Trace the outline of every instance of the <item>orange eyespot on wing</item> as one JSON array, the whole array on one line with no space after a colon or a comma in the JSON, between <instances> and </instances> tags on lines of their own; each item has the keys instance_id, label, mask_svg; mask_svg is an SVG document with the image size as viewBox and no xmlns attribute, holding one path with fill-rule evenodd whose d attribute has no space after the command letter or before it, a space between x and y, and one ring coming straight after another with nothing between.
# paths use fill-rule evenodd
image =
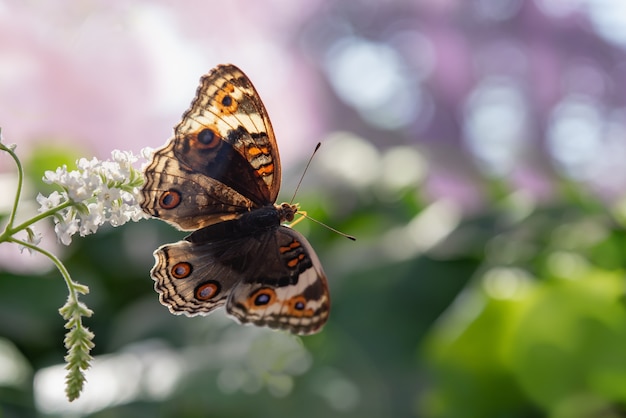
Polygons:
<instances>
[{"instance_id":1,"label":"orange eyespot on wing","mask_svg":"<svg viewBox=\"0 0 626 418\"><path fill-rule=\"evenodd\" d=\"M291 316L298 317L312 317L315 315L315 311L311 308L307 309L307 301L305 297L301 295L299 295L288 300L285 304L286 308L286 313Z\"/></svg>"},{"instance_id":2,"label":"orange eyespot on wing","mask_svg":"<svg viewBox=\"0 0 626 418\"><path fill-rule=\"evenodd\" d=\"M159 206L164 209L174 209L180 204L181 200L181 193L173 188L162 193L159 199Z\"/></svg>"},{"instance_id":3,"label":"orange eyespot on wing","mask_svg":"<svg viewBox=\"0 0 626 418\"><path fill-rule=\"evenodd\" d=\"M258 307L269 305L273 303L276 297L275 293L272 289L266 288L261 288L255 292L248 298L247 305L248 309L253 310Z\"/></svg>"},{"instance_id":4,"label":"orange eyespot on wing","mask_svg":"<svg viewBox=\"0 0 626 418\"><path fill-rule=\"evenodd\" d=\"M235 91L235 86L231 83L225 83L221 90L218 91L215 97L216 106L219 110L221 115L228 115L232 114L236 112L238 108L238 101L232 96Z\"/></svg>"},{"instance_id":5,"label":"orange eyespot on wing","mask_svg":"<svg viewBox=\"0 0 626 418\"><path fill-rule=\"evenodd\" d=\"M171 274L174 278L178 279L182 279L187 277L191 274L193 269L191 265L187 262L180 262L176 264L171 268Z\"/></svg>"},{"instance_id":6,"label":"orange eyespot on wing","mask_svg":"<svg viewBox=\"0 0 626 418\"><path fill-rule=\"evenodd\" d=\"M188 143L190 149L209 150L217 148L221 143L222 139L217 130L213 127L206 127L198 131L187 135L186 140Z\"/></svg>"},{"instance_id":7,"label":"orange eyespot on wing","mask_svg":"<svg viewBox=\"0 0 626 418\"><path fill-rule=\"evenodd\" d=\"M209 300L213 298L220 293L221 286L220 286L219 282L215 281L209 281L198 286L195 291L195 297L200 301L205 301Z\"/></svg>"}]
</instances>

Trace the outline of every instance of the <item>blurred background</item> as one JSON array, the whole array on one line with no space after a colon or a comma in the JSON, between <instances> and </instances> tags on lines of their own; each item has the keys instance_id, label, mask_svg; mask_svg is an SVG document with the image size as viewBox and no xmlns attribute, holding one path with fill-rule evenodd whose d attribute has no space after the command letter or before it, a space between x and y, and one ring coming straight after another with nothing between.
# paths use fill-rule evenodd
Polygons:
<instances>
[{"instance_id":1,"label":"blurred background","mask_svg":"<svg viewBox=\"0 0 626 418\"><path fill-rule=\"evenodd\" d=\"M59 273L47 262L3 243L0 247L0 417L252 417L269 416L330 417L626 417L626 312L623 301L626 260L626 3L622 0L369 0L154 1L0 1L0 124L5 143L16 143L28 177L20 214L25 219L36 213L35 195L51 191L40 181L44 171L83 157L108 158L113 148L134 151L163 145L192 99L200 77L217 64L231 62L243 69L254 82L272 119L283 161L283 200L289 199L316 141L323 141L296 199L311 216L359 239L353 243L309 221L297 225L317 250L330 281L333 304L330 320L321 334L304 338L236 324L220 312L201 318L174 317L159 302L149 275L154 248L185 236L155 219L104 230L61 248L48 224L40 223L45 247L62 257L74 279L91 287L84 301L96 314L84 322L96 335L95 360L82 398L70 404L63 395L63 320L57 312L68 294ZM0 155L0 215L6 218L14 193L17 172L8 155Z\"/></svg>"}]
</instances>

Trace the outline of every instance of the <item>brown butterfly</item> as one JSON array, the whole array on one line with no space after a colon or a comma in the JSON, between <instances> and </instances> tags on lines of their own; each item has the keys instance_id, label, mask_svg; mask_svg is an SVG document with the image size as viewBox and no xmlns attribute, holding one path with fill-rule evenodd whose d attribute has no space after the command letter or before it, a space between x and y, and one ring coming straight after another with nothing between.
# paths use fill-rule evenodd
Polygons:
<instances>
[{"instance_id":1,"label":"brown butterfly","mask_svg":"<svg viewBox=\"0 0 626 418\"><path fill-rule=\"evenodd\" d=\"M327 280L319 260L312 247L300 233L282 224L293 220L298 206L286 203L275 205L281 182L281 168L277 145L267 112L258 94L247 76L234 65L220 65L202 77L195 99L175 129L174 136L164 147L156 151L150 164L146 167L141 206L146 213L170 223L182 230L193 231L185 240L161 246L154 253L156 263L150 272L161 301L173 314L204 315L225 304L227 313L241 322L285 330L299 334L308 334L318 332L329 317L330 301Z\"/></svg>"}]
</instances>

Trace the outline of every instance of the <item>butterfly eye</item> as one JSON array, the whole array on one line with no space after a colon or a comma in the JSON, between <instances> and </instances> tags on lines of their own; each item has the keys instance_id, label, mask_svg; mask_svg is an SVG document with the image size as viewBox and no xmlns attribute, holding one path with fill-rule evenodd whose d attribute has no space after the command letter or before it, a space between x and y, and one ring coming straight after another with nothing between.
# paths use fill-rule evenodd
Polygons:
<instances>
[{"instance_id":1,"label":"butterfly eye","mask_svg":"<svg viewBox=\"0 0 626 418\"><path fill-rule=\"evenodd\" d=\"M195 291L195 295L196 299L203 301L211 299L217 295L220 292L221 288L218 282L213 281L209 281L197 287Z\"/></svg>"},{"instance_id":2,"label":"butterfly eye","mask_svg":"<svg viewBox=\"0 0 626 418\"><path fill-rule=\"evenodd\" d=\"M172 276L178 279L180 279L188 277L191 273L193 269L192 268L191 264L190 264L186 262L181 262L176 264L172 267L171 272Z\"/></svg>"},{"instance_id":3,"label":"butterfly eye","mask_svg":"<svg viewBox=\"0 0 626 418\"><path fill-rule=\"evenodd\" d=\"M172 209L176 207L180 204L181 200L181 193L174 189L170 189L162 194L159 200L159 205L164 209Z\"/></svg>"}]
</instances>

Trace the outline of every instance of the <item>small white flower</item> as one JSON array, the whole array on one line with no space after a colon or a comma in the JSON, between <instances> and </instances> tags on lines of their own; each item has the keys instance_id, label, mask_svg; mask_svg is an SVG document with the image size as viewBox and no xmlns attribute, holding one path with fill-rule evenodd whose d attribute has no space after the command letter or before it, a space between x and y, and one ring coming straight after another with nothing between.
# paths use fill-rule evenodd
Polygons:
<instances>
[{"instance_id":1,"label":"small white flower","mask_svg":"<svg viewBox=\"0 0 626 418\"><path fill-rule=\"evenodd\" d=\"M112 205L116 202L121 200L123 191L118 188L114 187L110 187L107 185L103 185L100 191L98 196L98 200L108 205Z\"/></svg>"},{"instance_id":2,"label":"small white flower","mask_svg":"<svg viewBox=\"0 0 626 418\"><path fill-rule=\"evenodd\" d=\"M95 158L90 159L92 160L88 160L85 158L80 158L77 162L77 164L78 168L82 171L89 171L95 167L99 164L99 160Z\"/></svg>"},{"instance_id":3,"label":"small white flower","mask_svg":"<svg viewBox=\"0 0 626 418\"><path fill-rule=\"evenodd\" d=\"M112 226L116 227L122 225L130 220L130 217L126 212L122 211L112 211L110 214L109 218L109 222Z\"/></svg>"},{"instance_id":4,"label":"small white flower","mask_svg":"<svg viewBox=\"0 0 626 418\"><path fill-rule=\"evenodd\" d=\"M40 214L44 212L59 206L62 202L67 200L67 196L64 191L62 194L54 190L48 197L43 196L40 192L36 198L36 199L40 206L39 210Z\"/></svg>"},{"instance_id":5,"label":"small white flower","mask_svg":"<svg viewBox=\"0 0 626 418\"><path fill-rule=\"evenodd\" d=\"M76 206L65 210L55 218L55 230L60 241L66 245L70 244L72 235L78 232L82 236L97 232L98 226L108 223L114 226L119 226L131 220L135 221L149 217L139 207L139 188L141 184L141 173L132 166L140 158L130 152L114 150L110 161L101 161L95 158L90 160L83 158L77 161L77 170L68 171L66 166L45 173L44 181L49 184L56 184L63 188L62 192L53 192L49 197L38 196L37 200L40 205L40 212L45 212L69 200ZM141 152L142 157L151 153L144 148Z\"/></svg>"},{"instance_id":6,"label":"small white flower","mask_svg":"<svg viewBox=\"0 0 626 418\"><path fill-rule=\"evenodd\" d=\"M27 236L25 240L24 241L31 244L36 246L40 243L42 238L42 234L30 227L31 228L27 228ZM22 254L25 249L29 251L30 254L33 254L33 250L31 248L21 245L17 246Z\"/></svg>"},{"instance_id":7,"label":"small white flower","mask_svg":"<svg viewBox=\"0 0 626 418\"><path fill-rule=\"evenodd\" d=\"M142 210L138 205L134 204L132 205L128 205L127 211L130 215L130 219L134 222L136 222L143 219L147 219L151 217L150 216Z\"/></svg>"},{"instance_id":8,"label":"small white flower","mask_svg":"<svg viewBox=\"0 0 626 418\"><path fill-rule=\"evenodd\" d=\"M113 160L118 164L120 168L124 173L128 173L132 170L132 166L138 159L138 157L129 152L125 151L114 150L112 153Z\"/></svg>"},{"instance_id":9,"label":"small white flower","mask_svg":"<svg viewBox=\"0 0 626 418\"><path fill-rule=\"evenodd\" d=\"M102 205L99 203L90 203L87 205L88 213L86 214L80 214L79 217L80 225L79 232L81 236L85 236L96 232L99 226L104 223L104 218L102 214Z\"/></svg>"},{"instance_id":10,"label":"small white flower","mask_svg":"<svg viewBox=\"0 0 626 418\"><path fill-rule=\"evenodd\" d=\"M152 159L153 155L155 150L153 148L149 147L144 147L140 152L141 158L147 161L146 162L146 163Z\"/></svg>"},{"instance_id":11,"label":"small white flower","mask_svg":"<svg viewBox=\"0 0 626 418\"><path fill-rule=\"evenodd\" d=\"M55 232L58 238L61 243L67 246L71 244L72 239L72 235L79 231L78 220L70 216L66 216L68 217L64 217L62 221L58 221L55 226ZM72 212L71 210L67 213Z\"/></svg>"},{"instance_id":12,"label":"small white flower","mask_svg":"<svg viewBox=\"0 0 626 418\"><path fill-rule=\"evenodd\" d=\"M65 172L66 174L67 172L67 168L64 164L62 167L57 168L55 172L48 170L46 171L43 178L43 181L48 184L59 183L61 178Z\"/></svg>"}]
</instances>

